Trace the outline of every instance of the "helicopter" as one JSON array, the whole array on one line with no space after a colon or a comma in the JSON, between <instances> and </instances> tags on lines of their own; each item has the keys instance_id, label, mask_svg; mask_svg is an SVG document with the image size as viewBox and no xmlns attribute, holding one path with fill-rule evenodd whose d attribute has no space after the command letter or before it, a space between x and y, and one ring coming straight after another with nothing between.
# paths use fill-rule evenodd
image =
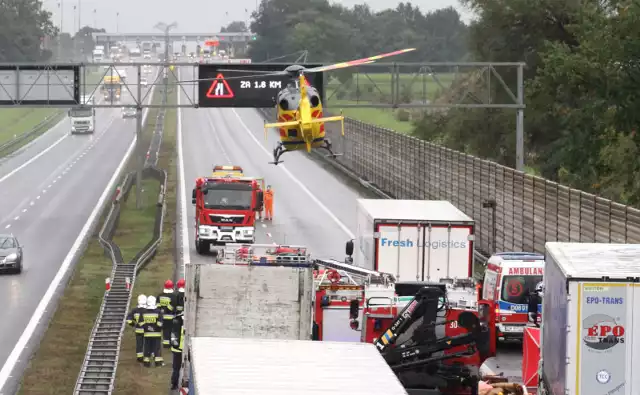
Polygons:
<instances>
[{"instance_id":1,"label":"helicopter","mask_svg":"<svg viewBox=\"0 0 640 395\"><path fill-rule=\"evenodd\" d=\"M245 72L255 73L253 77L286 75L291 77L291 82L276 95L277 122L264 124L266 141L269 128L279 128L280 139L273 151L273 161L268 163L276 165L283 162L279 158L285 153L305 149L309 152L313 149L323 149L329 152L329 157L336 158L339 154L333 152L330 140L325 137L325 122L341 122L341 133L344 137L344 115L324 117L319 90L309 84L304 74L318 73L372 63L380 59L413 51L416 48L408 48L365 58L312 68L306 68L301 65L292 65L279 72L266 71L262 72L254 70ZM239 70L219 70L223 71L241 71ZM251 76L239 77L242 78L251 78Z\"/></svg>"}]
</instances>

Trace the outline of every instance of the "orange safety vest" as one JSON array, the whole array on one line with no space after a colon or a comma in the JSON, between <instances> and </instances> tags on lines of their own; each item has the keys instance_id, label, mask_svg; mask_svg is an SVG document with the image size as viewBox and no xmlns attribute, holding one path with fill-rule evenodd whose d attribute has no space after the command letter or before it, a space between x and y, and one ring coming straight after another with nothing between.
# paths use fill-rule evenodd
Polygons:
<instances>
[{"instance_id":1,"label":"orange safety vest","mask_svg":"<svg viewBox=\"0 0 640 395\"><path fill-rule=\"evenodd\" d=\"M267 204L272 203L273 199L273 191L271 190L269 191L265 191L264 194L264 200L265 204Z\"/></svg>"}]
</instances>

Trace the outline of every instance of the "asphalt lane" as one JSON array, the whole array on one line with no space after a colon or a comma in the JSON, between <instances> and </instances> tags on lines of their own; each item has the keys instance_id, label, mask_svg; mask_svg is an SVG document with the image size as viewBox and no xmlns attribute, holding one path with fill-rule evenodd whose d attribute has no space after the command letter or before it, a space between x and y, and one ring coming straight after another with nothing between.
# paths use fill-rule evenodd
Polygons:
<instances>
[{"instance_id":1,"label":"asphalt lane","mask_svg":"<svg viewBox=\"0 0 640 395\"><path fill-rule=\"evenodd\" d=\"M257 243L306 245L313 256L340 259L344 258L344 244L352 237L355 230L355 204L358 197L372 197L371 193L354 185L348 185L327 170L327 166L301 153L291 153L284 156L286 166L269 164L273 141L264 142L263 121L255 110L231 109L184 109L182 115L182 127L186 188L189 195L196 178L210 174L214 164L230 164L242 166L247 175L261 177L274 188L274 219L272 223L261 223L258 227ZM196 262L209 259L198 255L195 249L195 212L188 196L187 215L191 261ZM181 70L181 80L192 80L194 76L190 67ZM183 96L182 103L188 100Z\"/></svg>"},{"instance_id":2,"label":"asphalt lane","mask_svg":"<svg viewBox=\"0 0 640 395\"><path fill-rule=\"evenodd\" d=\"M355 213L357 197L376 198L372 193L354 183L328 165L303 152L293 152L282 155L283 164L276 166L269 164L273 148L279 139L276 130L269 131L265 142L262 114L253 109L201 109L183 109L182 118L183 148L187 195L187 214L191 263L198 263L208 258L197 255L195 248L195 213L189 195L196 178L209 174L214 164L230 164L242 166L248 175L262 177L274 188L274 224L259 230L263 235L257 241L307 245L314 257L344 259L344 244L357 230ZM489 370L518 381L521 377L522 350L519 344L499 345L498 356L489 360L486 365ZM182 68L181 80L195 80L190 68ZM193 92L193 87L185 88L185 92ZM187 104L187 99L183 97L182 102Z\"/></svg>"},{"instance_id":3,"label":"asphalt lane","mask_svg":"<svg viewBox=\"0 0 640 395\"><path fill-rule=\"evenodd\" d=\"M4 340L0 345L0 360L3 365L30 319L34 311L96 205L105 187L132 141L135 133L135 119L123 120L119 109L96 109L96 131L91 135L70 135L70 121L65 119L39 139L0 164L0 233L7 232L15 234L24 246L25 259L22 275L0 275L0 298L3 302L3 318L0 322L0 331ZM24 353L2 393L13 393L22 374L28 356ZM133 99L124 93L122 103L133 103ZM129 77L134 84L136 79Z\"/></svg>"}]
</instances>

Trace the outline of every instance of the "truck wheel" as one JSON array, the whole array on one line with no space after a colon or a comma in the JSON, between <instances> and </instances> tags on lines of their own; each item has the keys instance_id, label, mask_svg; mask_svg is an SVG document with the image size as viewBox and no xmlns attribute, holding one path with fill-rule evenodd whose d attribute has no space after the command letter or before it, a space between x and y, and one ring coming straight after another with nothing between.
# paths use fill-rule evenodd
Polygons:
<instances>
[{"instance_id":1,"label":"truck wheel","mask_svg":"<svg viewBox=\"0 0 640 395\"><path fill-rule=\"evenodd\" d=\"M202 255L208 253L210 248L209 247L209 243L201 240L197 240L196 243L196 249L198 253Z\"/></svg>"}]
</instances>

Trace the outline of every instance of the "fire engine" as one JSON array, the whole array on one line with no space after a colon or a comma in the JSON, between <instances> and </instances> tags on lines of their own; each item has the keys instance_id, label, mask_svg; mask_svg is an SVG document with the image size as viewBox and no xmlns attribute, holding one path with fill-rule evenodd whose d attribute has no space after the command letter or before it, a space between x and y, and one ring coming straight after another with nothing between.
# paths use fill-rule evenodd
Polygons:
<instances>
[{"instance_id":1,"label":"fire engine","mask_svg":"<svg viewBox=\"0 0 640 395\"><path fill-rule=\"evenodd\" d=\"M443 279L439 282L398 282L393 275L353 266L350 259L343 261L316 259L314 314L314 340L325 341L359 341L375 344L389 365L407 389L436 389L445 394L471 394L478 385L480 366L486 359L495 355L496 345L494 312L489 301L479 301L474 281L470 279ZM348 244L347 255L353 252L353 247Z\"/></svg>"},{"instance_id":2,"label":"fire engine","mask_svg":"<svg viewBox=\"0 0 640 395\"><path fill-rule=\"evenodd\" d=\"M214 166L212 176L197 179L195 187L192 192L192 202L195 206L196 223L195 228L195 244L198 254L209 253L211 245L231 243L255 243L255 224L256 212L263 209L263 200L264 179L245 176L241 167L237 166Z\"/></svg>"}]
</instances>

